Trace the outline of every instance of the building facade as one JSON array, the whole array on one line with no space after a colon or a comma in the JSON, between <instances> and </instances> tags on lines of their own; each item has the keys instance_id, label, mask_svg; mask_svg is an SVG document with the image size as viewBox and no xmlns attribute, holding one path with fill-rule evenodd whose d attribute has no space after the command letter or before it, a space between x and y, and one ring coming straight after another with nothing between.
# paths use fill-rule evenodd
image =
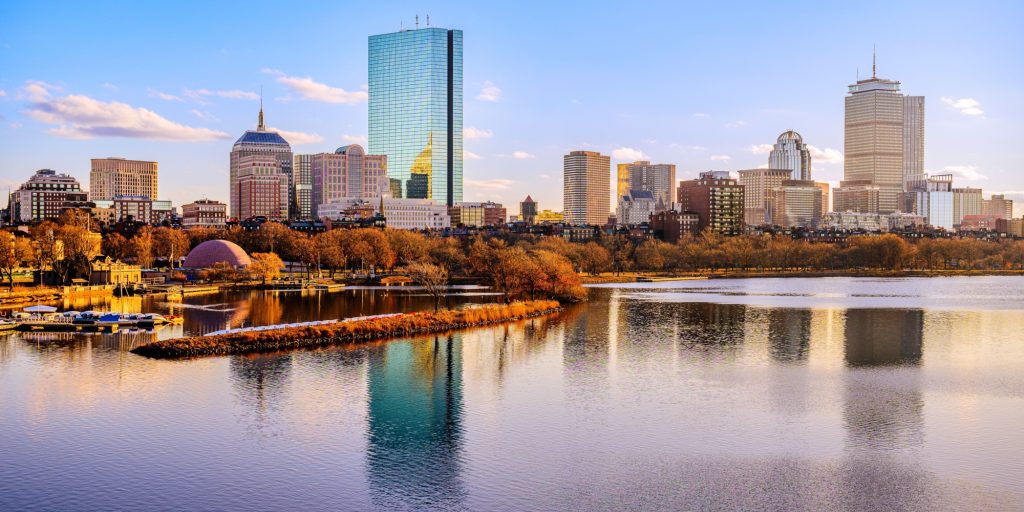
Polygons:
<instances>
[{"instance_id":1,"label":"building facade","mask_svg":"<svg viewBox=\"0 0 1024 512\"><path fill-rule=\"evenodd\" d=\"M458 203L449 209L450 221L452 226L457 226L461 225L466 226L480 227L489 226L500 226L505 224L507 219L506 210L501 204L488 201L489 202L466 202Z\"/></svg>"},{"instance_id":2,"label":"building facade","mask_svg":"<svg viewBox=\"0 0 1024 512\"><path fill-rule=\"evenodd\" d=\"M606 223L610 212L610 158L594 151L573 151L564 156L563 169L563 190L564 212L567 223L577 225L602 225Z\"/></svg>"},{"instance_id":3,"label":"building facade","mask_svg":"<svg viewBox=\"0 0 1024 512\"><path fill-rule=\"evenodd\" d=\"M772 190L771 211L771 218L774 225L786 227L816 228L820 223L822 212L822 195L821 190L813 180L786 180Z\"/></svg>"},{"instance_id":4,"label":"building facade","mask_svg":"<svg viewBox=\"0 0 1024 512\"><path fill-rule=\"evenodd\" d=\"M855 181L841 181L839 187L833 189L833 211L838 212L878 213L881 196L881 187L874 184L869 180L857 180Z\"/></svg>"},{"instance_id":5,"label":"building facade","mask_svg":"<svg viewBox=\"0 0 1024 512\"><path fill-rule=\"evenodd\" d=\"M332 220L343 220L347 212L355 210L372 208L375 213L383 215L387 227L397 229L428 229L432 230L449 228L451 224L447 206L428 199L409 199L385 197L376 200L361 198L345 198L337 199L319 207L320 218ZM383 204L383 213L380 209Z\"/></svg>"},{"instance_id":6,"label":"building facade","mask_svg":"<svg viewBox=\"0 0 1024 512\"><path fill-rule=\"evenodd\" d=\"M200 227L204 227L217 228L225 226L227 218L227 205L221 202L207 199L201 199L182 206L182 226L186 229Z\"/></svg>"},{"instance_id":7,"label":"building facade","mask_svg":"<svg viewBox=\"0 0 1024 512\"><path fill-rule=\"evenodd\" d=\"M700 230L700 218L697 213L689 212L683 212L674 209L654 213L651 217L650 224L650 229L655 237L672 244L676 244L682 238L688 235L695 236L699 234Z\"/></svg>"},{"instance_id":8,"label":"building facade","mask_svg":"<svg viewBox=\"0 0 1024 512\"><path fill-rule=\"evenodd\" d=\"M388 176L396 181L395 198L431 199L451 206L463 199L463 86L462 67L463 31L429 27L421 29L369 36L369 152L375 155L386 155L388 162Z\"/></svg>"},{"instance_id":9,"label":"building facade","mask_svg":"<svg viewBox=\"0 0 1024 512\"><path fill-rule=\"evenodd\" d=\"M979 215L982 213L983 195L982 188L963 187L961 188L953 188L953 216L954 226L958 225L968 215Z\"/></svg>"},{"instance_id":10,"label":"building facade","mask_svg":"<svg viewBox=\"0 0 1024 512\"><path fill-rule=\"evenodd\" d=\"M65 174L59 174L55 171L50 169L40 169L34 175L17 190L12 193L10 218L20 222L30 222L57 218L64 209L82 207L86 206L89 198L88 193L82 190L79 182L72 176Z\"/></svg>"},{"instance_id":11,"label":"building facade","mask_svg":"<svg viewBox=\"0 0 1024 512\"><path fill-rule=\"evenodd\" d=\"M659 203L652 192L645 190L631 190L619 198L616 214L617 226L634 226L650 222L651 217L656 211Z\"/></svg>"},{"instance_id":12,"label":"building facade","mask_svg":"<svg viewBox=\"0 0 1024 512\"><path fill-rule=\"evenodd\" d=\"M832 211L831 200L831 187L829 183L825 182L815 182L816 186L820 188L822 192L822 208L820 214L823 217L826 212Z\"/></svg>"},{"instance_id":13,"label":"building facade","mask_svg":"<svg viewBox=\"0 0 1024 512\"><path fill-rule=\"evenodd\" d=\"M954 195L952 191L952 175L940 175L928 177L922 173L918 179L907 181L907 190L903 195L902 211L924 216L926 223L934 227L952 231L955 222L954 201Z\"/></svg>"},{"instance_id":14,"label":"building facade","mask_svg":"<svg viewBox=\"0 0 1024 512\"><path fill-rule=\"evenodd\" d=\"M866 212L852 212L848 211L842 212L828 212L823 218L820 227L826 229L852 231L865 231L869 232L880 231L902 231L924 226L926 222L924 216L908 213L896 212L889 214L882 214Z\"/></svg>"},{"instance_id":15,"label":"building facade","mask_svg":"<svg viewBox=\"0 0 1024 512\"><path fill-rule=\"evenodd\" d=\"M791 172L789 180L811 180L811 156L810 151L804 143L801 135L793 130L788 130L779 136L776 143L770 153L768 165L770 169L786 169Z\"/></svg>"},{"instance_id":16,"label":"building facade","mask_svg":"<svg viewBox=\"0 0 1024 512\"><path fill-rule=\"evenodd\" d=\"M646 191L651 193L655 199L657 211L666 210L670 208L674 198L676 182L676 166L672 164L652 164L648 161L636 161L638 162L618 164L617 169L617 197L621 198L627 195L632 191Z\"/></svg>"},{"instance_id":17,"label":"building facade","mask_svg":"<svg viewBox=\"0 0 1024 512\"><path fill-rule=\"evenodd\" d=\"M329 203L337 199L346 197L357 198L370 198L379 197L388 193L387 157L382 155L367 155L361 146L354 144L338 148L334 153L323 153L311 155L310 164L312 179L311 197L315 216L319 217L318 205Z\"/></svg>"},{"instance_id":18,"label":"building facade","mask_svg":"<svg viewBox=\"0 0 1024 512\"><path fill-rule=\"evenodd\" d=\"M312 199L313 185L312 165L311 161L313 155L309 154L294 154L293 159L292 171L294 186L294 197L293 201L295 209L293 216L299 219L313 219L315 206Z\"/></svg>"},{"instance_id":19,"label":"building facade","mask_svg":"<svg viewBox=\"0 0 1024 512\"><path fill-rule=\"evenodd\" d=\"M724 171L710 171L701 173L697 179L681 181L678 190L678 203L681 211L697 213L700 219L699 224L699 231L707 229L719 234L732 236L741 234L743 229L744 207L744 187Z\"/></svg>"},{"instance_id":20,"label":"building facade","mask_svg":"<svg viewBox=\"0 0 1024 512\"><path fill-rule=\"evenodd\" d=\"M274 211L273 219L284 220L289 217L289 212L299 211L294 198L295 182L293 174L293 154L289 144L279 133L266 130L262 106L258 118L257 130L247 130L235 143L230 154L229 193L229 214L233 219L244 220L250 218L253 211ZM271 200L267 196L279 178L272 178L266 173L255 175L251 172L255 161L250 159L245 166L250 168L246 176L249 176L244 193L241 187L243 165L241 160L251 156L260 156L260 167L267 171L271 167L265 163L266 159L276 159L275 172L285 178L285 190L283 196L285 206L283 215L277 211L276 207L270 207L265 204L257 206L250 201L258 200L265 203ZM249 204L242 203L250 200Z\"/></svg>"},{"instance_id":21,"label":"building facade","mask_svg":"<svg viewBox=\"0 0 1024 512\"><path fill-rule=\"evenodd\" d=\"M94 200L111 200L117 195L130 196L145 196L151 198L158 198L158 162L131 160L111 157L91 160L90 182L90 197Z\"/></svg>"},{"instance_id":22,"label":"building facade","mask_svg":"<svg viewBox=\"0 0 1024 512\"><path fill-rule=\"evenodd\" d=\"M983 200L982 207L982 214L994 216L999 219L1008 219L1013 218L1013 201L1005 198L1005 195L999 194L993 194L989 200Z\"/></svg>"},{"instance_id":23,"label":"building facade","mask_svg":"<svg viewBox=\"0 0 1024 512\"><path fill-rule=\"evenodd\" d=\"M537 223L538 204L529 194L524 201L520 202L520 219L531 225Z\"/></svg>"},{"instance_id":24,"label":"building facade","mask_svg":"<svg viewBox=\"0 0 1024 512\"><path fill-rule=\"evenodd\" d=\"M790 179L793 171L787 168L779 169L751 169L738 171L740 184L744 187L744 221L747 225L756 226L774 223L770 215L770 202L772 198L771 194L774 189L781 186L782 182Z\"/></svg>"},{"instance_id":25,"label":"building facade","mask_svg":"<svg viewBox=\"0 0 1024 512\"><path fill-rule=\"evenodd\" d=\"M232 160L232 167L235 172L236 191L235 198L238 202L237 218L244 220L256 217L265 217L269 220L287 220L289 209L289 177L281 171L281 160L278 155L271 153L253 153ZM291 159L290 153L288 159L290 165Z\"/></svg>"}]
</instances>

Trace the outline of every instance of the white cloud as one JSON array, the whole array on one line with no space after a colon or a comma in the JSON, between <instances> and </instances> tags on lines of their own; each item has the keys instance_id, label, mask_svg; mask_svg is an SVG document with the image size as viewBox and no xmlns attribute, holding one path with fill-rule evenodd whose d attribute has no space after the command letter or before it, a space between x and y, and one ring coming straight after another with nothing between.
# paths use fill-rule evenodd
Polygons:
<instances>
[{"instance_id":1,"label":"white cloud","mask_svg":"<svg viewBox=\"0 0 1024 512\"><path fill-rule=\"evenodd\" d=\"M26 85L20 90L19 99L27 99L34 102L45 101L50 95L53 92L62 91L60 87L41 81L35 81L31 80L26 82Z\"/></svg>"},{"instance_id":2,"label":"white cloud","mask_svg":"<svg viewBox=\"0 0 1024 512\"><path fill-rule=\"evenodd\" d=\"M471 188L491 190L504 190L509 188L512 184L517 183L513 180L505 179L495 179L483 180L465 179L464 181L467 188Z\"/></svg>"},{"instance_id":3,"label":"white cloud","mask_svg":"<svg viewBox=\"0 0 1024 512\"><path fill-rule=\"evenodd\" d=\"M310 77L299 77L286 75L280 70L264 68L262 71L267 74L275 75L277 82L286 86L306 100L335 104L350 104L363 102L368 99L368 93L364 91L347 91L341 88L333 87L323 83L317 82Z\"/></svg>"},{"instance_id":4,"label":"white cloud","mask_svg":"<svg viewBox=\"0 0 1024 512\"><path fill-rule=\"evenodd\" d=\"M955 178L966 181L980 181L987 180L988 176L982 174L976 166L970 165L956 165L952 166L945 166L937 173L932 174L952 174Z\"/></svg>"},{"instance_id":5,"label":"white cloud","mask_svg":"<svg viewBox=\"0 0 1024 512\"><path fill-rule=\"evenodd\" d=\"M57 126L47 131L52 135L69 138L86 139L97 137L118 137L186 141L200 141L230 138L227 133L208 129L188 126L173 122L148 109L135 107L121 102L102 102L80 94L53 98L49 92L54 89L37 82L28 82L25 88L25 94L34 99L26 111L27 115L41 122Z\"/></svg>"},{"instance_id":6,"label":"white cloud","mask_svg":"<svg viewBox=\"0 0 1024 512\"><path fill-rule=\"evenodd\" d=\"M484 129L480 129L473 127L465 127L463 130L463 137L468 140L476 140L480 139L489 138L494 134L491 130Z\"/></svg>"},{"instance_id":7,"label":"white cloud","mask_svg":"<svg viewBox=\"0 0 1024 512\"><path fill-rule=\"evenodd\" d=\"M731 157L727 155L712 155L709 160L716 161L721 161L726 162L731 160Z\"/></svg>"},{"instance_id":8,"label":"white cloud","mask_svg":"<svg viewBox=\"0 0 1024 512\"><path fill-rule=\"evenodd\" d=\"M533 159L537 157L530 153L523 151L515 151L511 154L513 158L522 160L523 159Z\"/></svg>"},{"instance_id":9,"label":"white cloud","mask_svg":"<svg viewBox=\"0 0 1024 512\"><path fill-rule=\"evenodd\" d=\"M493 102L498 101L501 97L502 90L490 81L485 81L483 85L484 85L477 97L478 100Z\"/></svg>"},{"instance_id":10,"label":"white cloud","mask_svg":"<svg viewBox=\"0 0 1024 512\"><path fill-rule=\"evenodd\" d=\"M208 111L202 111L197 109L193 109L189 111L194 115L200 119L208 121L219 121L219 119Z\"/></svg>"},{"instance_id":11,"label":"white cloud","mask_svg":"<svg viewBox=\"0 0 1024 512\"><path fill-rule=\"evenodd\" d=\"M481 156L468 150L464 149L463 152L464 158L467 160L481 160L482 158Z\"/></svg>"},{"instance_id":12,"label":"white cloud","mask_svg":"<svg viewBox=\"0 0 1024 512\"><path fill-rule=\"evenodd\" d=\"M756 155L760 155L769 154L773 148L773 144L758 144L756 145L751 145L749 148L751 152Z\"/></svg>"},{"instance_id":13,"label":"white cloud","mask_svg":"<svg viewBox=\"0 0 1024 512\"><path fill-rule=\"evenodd\" d=\"M962 115L976 117L984 115L984 111L979 101L972 98L964 98L942 97L941 101L957 111Z\"/></svg>"},{"instance_id":14,"label":"white cloud","mask_svg":"<svg viewBox=\"0 0 1024 512\"><path fill-rule=\"evenodd\" d=\"M649 158L642 151L628 147L620 147L612 151L613 158L617 160L633 161L646 160Z\"/></svg>"},{"instance_id":15,"label":"white cloud","mask_svg":"<svg viewBox=\"0 0 1024 512\"><path fill-rule=\"evenodd\" d=\"M813 163L838 164L844 162L844 156L841 151L831 148L826 148L822 149L812 145L807 145L811 155Z\"/></svg>"},{"instance_id":16,"label":"white cloud","mask_svg":"<svg viewBox=\"0 0 1024 512\"><path fill-rule=\"evenodd\" d=\"M308 133L296 131L291 131L276 129L278 128L266 127L270 131L276 131L291 145L302 145L321 142L325 139L317 133Z\"/></svg>"},{"instance_id":17,"label":"white cloud","mask_svg":"<svg viewBox=\"0 0 1024 512\"><path fill-rule=\"evenodd\" d=\"M196 90L185 89L185 95L195 99L199 99L206 97L214 96L229 99L258 100L260 97L258 93L249 91L235 90L227 90L215 91L203 88Z\"/></svg>"},{"instance_id":18,"label":"white cloud","mask_svg":"<svg viewBox=\"0 0 1024 512\"><path fill-rule=\"evenodd\" d=\"M342 136L342 139L347 142L354 144L367 145L367 137L359 135L346 135L348 134Z\"/></svg>"},{"instance_id":19,"label":"white cloud","mask_svg":"<svg viewBox=\"0 0 1024 512\"><path fill-rule=\"evenodd\" d=\"M702 112L698 112L693 114L692 113L692 117L703 118L710 117L710 114Z\"/></svg>"},{"instance_id":20,"label":"white cloud","mask_svg":"<svg viewBox=\"0 0 1024 512\"><path fill-rule=\"evenodd\" d=\"M176 101L180 102L185 100L175 95L163 92L150 88L148 91L148 96L166 101Z\"/></svg>"},{"instance_id":21,"label":"white cloud","mask_svg":"<svg viewBox=\"0 0 1024 512\"><path fill-rule=\"evenodd\" d=\"M109 82L105 82L100 86L104 88L115 91L119 90L119 88L115 85Z\"/></svg>"},{"instance_id":22,"label":"white cloud","mask_svg":"<svg viewBox=\"0 0 1024 512\"><path fill-rule=\"evenodd\" d=\"M740 120L724 124L726 128L736 128L743 127L747 125L747 122Z\"/></svg>"}]
</instances>

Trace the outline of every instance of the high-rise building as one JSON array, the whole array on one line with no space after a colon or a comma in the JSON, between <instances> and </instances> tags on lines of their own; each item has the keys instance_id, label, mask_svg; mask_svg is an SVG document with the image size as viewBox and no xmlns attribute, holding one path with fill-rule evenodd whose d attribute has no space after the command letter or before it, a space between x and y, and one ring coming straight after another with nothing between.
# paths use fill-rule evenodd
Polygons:
<instances>
[{"instance_id":1,"label":"high-rise building","mask_svg":"<svg viewBox=\"0 0 1024 512\"><path fill-rule=\"evenodd\" d=\"M388 177L397 180L396 198L428 198L451 206L463 199L463 122L462 31L429 27L369 36L369 153L376 155L386 155L388 160Z\"/></svg>"},{"instance_id":2,"label":"high-rise building","mask_svg":"<svg viewBox=\"0 0 1024 512\"><path fill-rule=\"evenodd\" d=\"M816 186L820 188L822 192L822 207L820 217L824 217L824 214L831 211L831 204L830 200L831 196L830 192L831 188L830 184L826 182L815 182Z\"/></svg>"},{"instance_id":3,"label":"high-rise building","mask_svg":"<svg viewBox=\"0 0 1024 512\"><path fill-rule=\"evenodd\" d=\"M242 159L249 156L265 156L273 158L277 163L273 168L275 173L283 175L285 179L285 189L282 196L285 203L284 214L276 213L270 218L284 220L289 217L289 212L297 211L294 192L295 180L292 172L293 154L289 144L279 133L265 130L263 110L261 105L256 130L248 130L234 143L230 156L230 216L242 221L250 217L245 215L254 211L272 210L277 213L276 207L272 208L262 206L256 207L252 203L245 205L243 213L243 196L240 186ZM259 167L261 174L255 174L251 172L254 165L254 161L249 161L247 167L250 176L260 176L249 179L249 194L255 190L254 186L258 182L262 183L261 188L271 187L270 182L278 179L268 177L269 167L265 165L265 159L259 159ZM256 200L254 196L248 195L245 200L250 201ZM270 201L266 198L259 198L260 202Z\"/></svg>"},{"instance_id":4,"label":"high-rise building","mask_svg":"<svg viewBox=\"0 0 1024 512\"><path fill-rule=\"evenodd\" d=\"M698 179L681 181L678 190L678 199L680 211L697 213L700 219L699 232L708 229L723 235L738 235L742 233L744 213L744 186L740 184L725 171L709 171L700 173Z\"/></svg>"},{"instance_id":5,"label":"high-rise building","mask_svg":"<svg viewBox=\"0 0 1024 512\"><path fill-rule=\"evenodd\" d=\"M919 178L908 182L906 191L903 195L902 211L924 216L928 224L936 228L941 228L952 231L955 222L954 201L954 194L952 190L952 175L938 175L929 177L923 173Z\"/></svg>"},{"instance_id":6,"label":"high-rise building","mask_svg":"<svg viewBox=\"0 0 1024 512\"><path fill-rule=\"evenodd\" d=\"M90 197L94 200L111 200L117 195L130 196L145 196L154 199L158 197L158 162L131 160L111 157L91 159L90 184Z\"/></svg>"},{"instance_id":7,"label":"high-rise building","mask_svg":"<svg viewBox=\"0 0 1024 512\"><path fill-rule=\"evenodd\" d=\"M899 210L900 195L905 189L905 183L917 178L923 171L924 125L924 97L905 97L900 91L901 82L878 78L873 67L872 77L849 85L849 93L845 100L844 173L844 182L857 182L859 187L865 182L877 188L877 199L876 212L887 213ZM836 193L837 200L841 192L837 188Z\"/></svg>"},{"instance_id":8,"label":"high-rise building","mask_svg":"<svg viewBox=\"0 0 1024 512\"><path fill-rule=\"evenodd\" d=\"M822 197L821 188L812 180L786 180L772 190L770 203L771 213L770 217L774 225L786 227L798 227L813 228L818 226L822 217Z\"/></svg>"},{"instance_id":9,"label":"high-rise building","mask_svg":"<svg viewBox=\"0 0 1024 512\"><path fill-rule=\"evenodd\" d=\"M638 161L631 163L617 164L617 197L624 197L634 190L641 190L651 192L655 200L657 211L669 209L673 201L674 191L676 184L676 168L674 164L652 164L648 161Z\"/></svg>"},{"instance_id":10,"label":"high-rise building","mask_svg":"<svg viewBox=\"0 0 1024 512\"><path fill-rule=\"evenodd\" d=\"M564 156L563 180L564 184L563 197L566 223L578 225L602 225L607 222L610 211L610 158L594 151L573 151Z\"/></svg>"},{"instance_id":11,"label":"high-rise building","mask_svg":"<svg viewBox=\"0 0 1024 512\"><path fill-rule=\"evenodd\" d=\"M989 200L983 200L982 207L982 214L994 216L998 219L1011 219L1013 216L1013 201L1005 198L1005 195L999 194L993 194Z\"/></svg>"},{"instance_id":12,"label":"high-rise building","mask_svg":"<svg viewBox=\"0 0 1024 512\"><path fill-rule=\"evenodd\" d=\"M651 217L657 210L657 201L652 193L646 190L630 190L627 194L620 197L618 203L616 214L617 225L622 226L634 226L650 222Z\"/></svg>"},{"instance_id":13,"label":"high-rise building","mask_svg":"<svg viewBox=\"0 0 1024 512\"><path fill-rule=\"evenodd\" d=\"M182 227L186 229L198 227L208 227L215 228L224 226L227 219L227 205L218 201L206 199L201 199L182 206Z\"/></svg>"},{"instance_id":14,"label":"high-rise building","mask_svg":"<svg viewBox=\"0 0 1024 512\"><path fill-rule=\"evenodd\" d=\"M528 224L535 224L537 220L538 209L536 200L535 202L529 194L524 201L520 202L520 218Z\"/></svg>"},{"instance_id":15,"label":"high-rise building","mask_svg":"<svg viewBox=\"0 0 1024 512\"><path fill-rule=\"evenodd\" d=\"M878 213L882 188L868 180L854 180L852 181L841 181L840 186L833 189L833 211L838 212L873 213ZM897 193L897 204L899 195Z\"/></svg>"},{"instance_id":16,"label":"high-rise building","mask_svg":"<svg viewBox=\"0 0 1024 512\"><path fill-rule=\"evenodd\" d=\"M40 169L34 175L17 190L12 193L11 203L12 209L10 216L13 221L28 222L57 218L64 209L84 207L89 199L87 192L83 191L77 179L67 174L59 174L55 171L50 169Z\"/></svg>"},{"instance_id":17,"label":"high-rise building","mask_svg":"<svg viewBox=\"0 0 1024 512\"><path fill-rule=\"evenodd\" d=\"M295 211L293 216L299 219L310 219L314 218L314 206L312 197L313 181L311 162L312 158L312 154L295 154L293 157L292 173L294 178L294 199Z\"/></svg>"},{"instance_id":18,"label":"high-rise building","mask_svg":"<svg viewBox=\"0 0 1024 512\"><path fill-rule=\"evenodd\" d=\"M960 224L966 215L981 215L982 211L983 197L982 189L969 187L953 188L953 220L954 226Z\"/></svg>"},{"instance_id":19,"label":"high-rise building","mask_svg":"<svg viewBox=\"0 0 1024 512\"><path fill-rule=\"evenodd\" d=\"M235 177L236 197L238 202L237 219L244 220L256 217L264 217L270 220L287 220L289 209L289 179L281 170L281 161L275 153L255 153L232 159L232 169L236 172ZM287 161L291 163L290 153Z\"/></svg>"},{"instance_id":20,"label":"high-rise building","mask_svg":"<svg viewBox=\"0 0 1024 512\"><path fill-rule=\"evenodd\" d=\"M488 201L489 202L466 202L458 203L449 209L449 213L451 225L456 226L460 225L473 227L496 226L500 226L505 224L507 218L506 213L506 209L500 204Z\"/></svg>"},{"instance_id":21,"label":"high-rise building","mask_svg":"<svg viewBox=\"0 0 1024 512\"><path fill-rule=\"evenodd\" d=\"M787 169L791 171L790 180L811 180L811 158L810 151L804 143L801 135L793 130L788 130L780 135L769 155L769 169Z\"/></svg>"},{"instance_id":22,"label":"high-rise building","mask_svg":"<svg viewBox=\"0 0 1024 512\"><path fill-rule=\"evenodd\" d=\"M791 179L792 169L786 168L775 168L771 169L751 169L738 171L740 184L744 187L744 222L749 225L756 226L773 223L770 212L771 191L782 184L782 182Z\"/></svg>"},{"instance_id":23,"label":"high-rise building","mask_svg":"<svg viewBox=\"0 0 1024 512\"><path fill-rule=\"evenodd\" d=\"M319 205L329 203L340 198L368 198L379 197L387 193L389 189L387 174L387 157L380 155L367 155L362 147L356 144L339 147L334 153L323 153L311 155L310 161L312 180L312 202L315 216L320 217L318 210Z\"/></svg>"}]
</instances>

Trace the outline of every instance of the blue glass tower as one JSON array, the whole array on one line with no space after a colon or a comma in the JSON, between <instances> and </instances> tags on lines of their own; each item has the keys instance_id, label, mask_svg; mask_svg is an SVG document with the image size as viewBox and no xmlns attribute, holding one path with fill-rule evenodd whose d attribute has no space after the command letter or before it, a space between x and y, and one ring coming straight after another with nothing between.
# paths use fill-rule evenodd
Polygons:
<instances>
[{"instance_id":1,"label":"blue glass tower","mask_svg":"<svg viewBox=\"0 0 1024 512\"><path fill-rule=\"evenodd\" d=\"M396 197L429 198L449 206L463 200L463 112L462 31L439 28L423 28L373 36L369 36L369 134L368 153L386 155L392 194Z\"/></svg>"}]
</instances>

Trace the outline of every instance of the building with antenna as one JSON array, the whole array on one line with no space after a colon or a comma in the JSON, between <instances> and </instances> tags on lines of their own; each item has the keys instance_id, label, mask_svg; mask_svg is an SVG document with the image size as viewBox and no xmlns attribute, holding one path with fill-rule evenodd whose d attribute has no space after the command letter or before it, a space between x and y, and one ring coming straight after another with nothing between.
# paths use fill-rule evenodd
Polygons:
<instances>
[{"instance_id":1,"label":"building with antenna","mask_svg":"<svg viewBox=\"0 0 1024 512\"><path fill-rule=\"evenodd\" d=\"M230 154L230 171L229 176L230 188L229 215L236 220L245 220L255 215L277 220L287 220L292 212L297 210L294 194L295 184L293 173L293 154L289 144L279 133L265 129L262 101L256 130L247 130L235 143Z\"/></svg>"}]
</instances>

